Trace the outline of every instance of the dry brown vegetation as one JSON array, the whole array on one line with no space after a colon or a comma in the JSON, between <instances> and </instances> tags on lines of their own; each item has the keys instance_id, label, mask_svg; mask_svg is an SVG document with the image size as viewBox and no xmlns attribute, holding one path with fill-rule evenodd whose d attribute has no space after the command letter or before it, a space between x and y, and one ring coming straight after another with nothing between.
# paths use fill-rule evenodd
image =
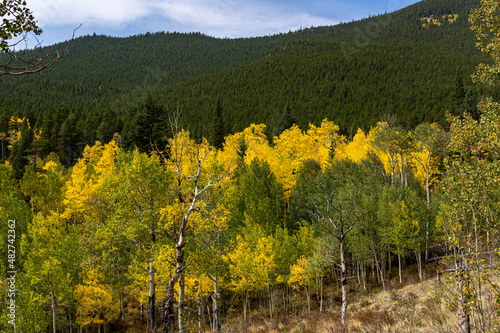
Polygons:
<instances>
[{"instance_id":1,"label":"dry brown vegetation","mask_svg":"<svg viewBox=\"0 0 500 333\"><path fill-rule=\"evenodd\" d=\"M456 308L449 302L451 287L442 280L438 281L435 276L430 276L422 282L415 282L419 278L412 275L407 275L406 284L399 285L395 279L388 282L390 286L387 290L373 288L369 294L364 290L358 290L355 301L350 304L348 311L348 323L347 332L369 333L374 332L456 332ZM327 333L342 332L340 321L340 291L334 286L325 290L327 308L320 312L317 300L313 294L311 298L316 301L313 310L308 315L306 302L303 298L301 311L296 313L282 314L271 320L266 312L257 307L252 314L252 321L248 325L244 324L241 316L236 312L235 316L224 321L222 332L277 333ZM354 291L358 285L354 282L350 282L350 289ZM350 298L355 299L351 293Z\"/></svg>"}]
</instances>

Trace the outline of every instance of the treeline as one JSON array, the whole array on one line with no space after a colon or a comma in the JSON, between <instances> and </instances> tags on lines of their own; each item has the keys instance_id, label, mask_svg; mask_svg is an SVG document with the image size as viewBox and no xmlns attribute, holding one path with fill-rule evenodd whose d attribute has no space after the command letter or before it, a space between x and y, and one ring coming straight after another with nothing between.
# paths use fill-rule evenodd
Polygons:
<instances>
[{"instance_id":1,"label":"treeline","mask_svg":"<svg viewBox=\"0 0 500 333\"><path fill-rule=\"evenodd\" d=\"M498 221L499 142L500 106L488 99L478 105L479 122L466 113L452 117L449 133L436 124L422 123L412 131L403 130L392 116L367 132L360 130L348 141L333 122L324 120L320 126L310 125L307 131L300 130L289 115L283 120L281 130L269 144L264 125L253 125L224 139L219 150L204 139L198 142L177 126L175 114L170 119L174 134L160 144L152 140L140 150L123 150L121 137L116 134L109 143L87 146L74 166L66 169L55 152L40 160L32 149L22 149L27 137L36 143L42 139L24 119L15 120L19 127L11 153L28 162L16 179L15 162L0 165L2 191L0 216L3 221L15 221L15 240L2 238L2 274L3 280L16 270L16 325L26 333L82 327L118 330L155 331L155 327L175 325L182 331L211 325L214 330L240 314L247 324L256 308L270 318L301 310L336 308L335 297L323 295L315 301L310 296L342 280L342 301L347 301L347 277L356 276L355 291L374 285L385 288L394 281L406 282L403 265L415 264L421 280L429 276L424 264L440 256L440 271L456 271L450 277L449 300L485 327L496 327L498 300L494 282L481 277L497 270ZM344 325L348 325L347 302L341 312ZM7 329L6 307L2 307L2 328ZM290 302L293 295L304 295L303 302ZM15 256L7 256L8 243L15 248ZM391 267L397 265L398 276L391 276ZM2 235L7 235L8 224L2 223ZM469 288L456 288L456 280ZM3 292L2 304L8 300Z\"/></svg>"},{"instance_id":2,"label":"treeline","mask_svg":"<svg viewBox=\"0 0 500 333\"><path fill-rule=\"evenodd\" d=\"M58 118L62 111L78 121L71 125L86 134L82 147L104 138L97 128L110 127L110 133L121 132L126 125L130 127L149 94L171 109L181 108L185 116L183 126L199 137L210 130L206 125L217 98L221 97L227 134L242 130L252 123L265 123L272 127L283 107L291 107L301 128L305 129L310 122L319 125L324 117L335 121L344 133L352 136L358 127L368 130L386 113L395 113L408 130L423 121L445 123L446 98L453 86L457 71L466 79L473 72L475 64L487 61L474 46L475 37L468 27L467 18L470 9L478 6L478 1L424 1L395 12L330 27L315 27L267 37L232 39L217 39L197 33L187 34L162 32L122 38L99 36L84 36L74 40L70 51L58 64L39 76L28 76L20 78L3 78L0 82L0 113L10 117L29 118L34 128L41 129L48 118ZM453 22L424 27L422 19L434 15L436 19L449 14L458 15ZM482 96L484 88L474 87ZM465 87L472 87L472 83L466 80Z\"/></svg>"}]
</instances>

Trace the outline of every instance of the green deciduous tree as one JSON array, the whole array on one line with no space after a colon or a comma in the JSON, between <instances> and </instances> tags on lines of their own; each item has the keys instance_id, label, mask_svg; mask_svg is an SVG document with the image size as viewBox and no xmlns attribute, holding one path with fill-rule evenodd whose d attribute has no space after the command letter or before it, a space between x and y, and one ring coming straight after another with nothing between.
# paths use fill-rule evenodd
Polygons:
<instances>
[{"instance_id":1,"label":"green deciduous tree","mask_svg":"<svg viewBox=\"0 0 500 333\"><path fill-rule=\"evenodd\" d=\"M471 28L476 34L477 39L476 46L484 53L490 56L493 60L493 64L487 64L483 63L478 65L476 73L473 76L473 80L491 85L499 82L500 76L500 50L498 46L500 43L500 17L498 13L500 9L500 3L494 0L481 0L481 7L472 10L468 20L471 24Z\"/></svg>"},{"instance_id":2,"label":"green deciduous tree","mask_svg":"<svg viewBox=\"0 0 500 333\"><path fill-rule=\"evenodd\" d=\"M366 212L364 205L364 200L366 185L366 178L364 180L362 167L354 163L346 161L335 163L322 174L316 178L314 191L309 201L310 213L326 232L329 235L336 239L339 243L340 266L341 274L342 296L341 316L342 326L346 328L347 300L347 275L346 238L352 231L360 219Z\"/></svg>"},{"instance_id":3,"label":"green deciduous tree","mask_svg":"<svg viewBox=\"0 0 500 333\"><path fill-rule=\"evenodd\" d=\"M456 117L451 119L449 150L455 153L447 162L447 177L442 181L442 186L447 196L447 200L440 213L439 221L443 228L449 242L453 247L453 256L458 307L458 325L461 333L470 331L470 317L474 315L474 321L481 331L487 331L493 326L497 325L497 318L492 315L494 309L500 310L482 298L484 294L497 288L488 280L490 258L487 254L491 248L496 250L498 246L498 201L500 197L500 105L488 99L479 104L482 115L479 123L466 113L463 119ZM495 271L499 268L494 264L492 269Z\"/></svg>"}]
</instances>

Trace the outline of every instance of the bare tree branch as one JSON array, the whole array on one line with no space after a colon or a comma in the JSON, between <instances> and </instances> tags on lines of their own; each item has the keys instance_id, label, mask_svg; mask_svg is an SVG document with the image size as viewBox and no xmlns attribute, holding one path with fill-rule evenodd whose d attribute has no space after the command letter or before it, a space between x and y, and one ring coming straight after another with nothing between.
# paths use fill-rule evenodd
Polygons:
<instances>
[{"instance_id":1,"label":"bare tree branch","mask_svg":"<svg viewBox=\"0 0 500 333\"><path fill-rule=\"evenodd\" d=\"M25 50L18 52L14 51L7 53L10 59L4 64L0 64L0 76L8 75L17 76L38 73L41 75L41 71L53 65L59 61L69 49L74 39L75 33L82 25L81 23L73 32L72 37L65 48L62 51L56 50L56 57L47 62L51 53L51 47L48 47L47 51L43 53L42 52L41 42L37 41L37 47L29 52ZM25 40L26 36L20 41L16 42L14 46Z\"/></svg>"}]
</instances>

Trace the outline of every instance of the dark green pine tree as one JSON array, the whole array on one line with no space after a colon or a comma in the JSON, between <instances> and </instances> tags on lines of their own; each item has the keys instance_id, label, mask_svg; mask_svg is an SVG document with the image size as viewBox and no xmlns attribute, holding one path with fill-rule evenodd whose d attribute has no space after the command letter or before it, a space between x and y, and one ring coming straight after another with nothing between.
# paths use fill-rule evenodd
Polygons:
<instances>
[{"instance_id":1,"label":"dark green pine tree","mask_svg":"<svg viewBox=\"0 0 500 333\"><path fill-rule=\"evenodd\" d=\"M459 115L460 111L459 109L462 104L466 94L465 91L463 80L461 74L457 70L457 73L455 79L454 87L449 96L449 109L451 114L455 116Z\"/></svg>"},{"instance_id":2,"label":"dark green pine tree","mask_svg":"<svg viewBox=\"0 0 500 333\"><path fill-rule=\"evenodd\" d=\"M278 136L286 130L292 127L296 122L294 115L292 113L291 108L288 104L284 109L282 116L275 131L274 136Z\"/></svg>"},{"instance_id":3,"label":"dark green pine tree","mask_svg":"<svg viewBox=\"0 0 500 333\"><path fill-rule=\"evenodd\" d=\"M34 137L34 133L33 129L29 125L29 121L26 117L21 124L21 136L19 140L13 145L12 151L9 159L13 169L15 173L16 178L20 179L23 175L25 170L25 166L29 164L29 151Z\"/></svg>"},{"instance_id":4,"label":"dark green pine tree","mask_svg":"<svg viewBox=\"0 0 500 333\"><path fill-rule=\"evenodd\" d=\"M0 161L3 162L8 159L8 148L7 150L8 143L7 138L8 134L10 117L8 115L4 114L0 116Z\"/></svg>"},{"instance_id":5,"label":"dark green pine tree","mask_svg":"<svg viewBox=\"0 0 500 333\"><path fill-rule=\"evenodd\" d=\"M150 151L156 148L162 149L166 146L167 129L165 117L166 112L164 108L160 105L148 94L146 101L137 114L134 120L128 124L128 127L125 131L125 136L127 140L126 145L129 146L135 146L142 152Z\"/></svg>"},{"instance_id":6,"label":"dark green pine tree","mask_svg":"<svg viewBox=\"0 0 500 333\"><path fill-rule=\"evenodd\" d=\"M71 165L77 160L81 153L82 149L84 145L82 142L82 134L79 130L77 123L77 118L72 112L62 124L58 134L57 145L56 149L62 163L66 165Z\"/></svg>"},{"instance_id":7,"label":"dark green pine tree","mask_svg":"<svg viewBox=\"0 0 500 333\"><path fill-rule=\"evenodd\" d=\"M224 137L225 133L223 113L223 109L221 103L221 99L217 98L216 106L213 113L211 130L210 137L210 143L218 149L221 149L225 140Z\"/></svg>"},{"instance_id":8,"label":"dark green pine tree","mask_svg":"<svg viewBox=\"0 0 500 333\"><path fill-rule=\"evenodd\" d=\"M468 89L468 90L462 103L458 110L459 110L459 114L461 115L465 112L469 113L472 117L474 120L479 121L480 116L480 112L478 108L479 96L478 92L472 89Z\"/></svg>"}]
</instances>

